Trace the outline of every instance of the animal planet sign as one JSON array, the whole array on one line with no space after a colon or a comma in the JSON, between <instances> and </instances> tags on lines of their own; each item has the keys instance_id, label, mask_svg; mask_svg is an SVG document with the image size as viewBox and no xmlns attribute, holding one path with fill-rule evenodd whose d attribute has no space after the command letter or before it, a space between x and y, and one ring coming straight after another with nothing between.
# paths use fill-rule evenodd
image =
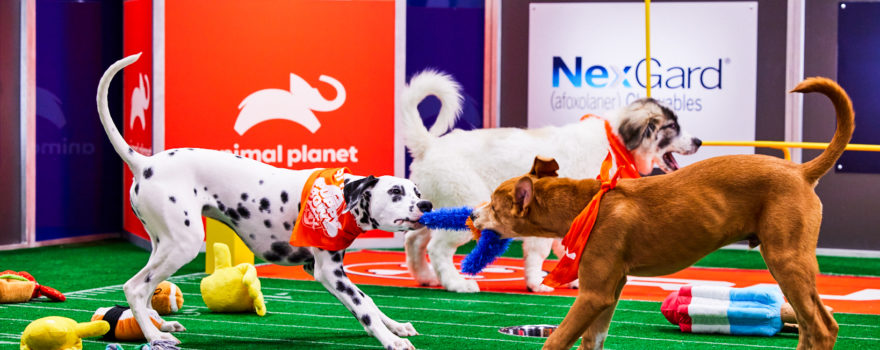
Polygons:
<instances>
[{"instance_id":1,"label":"animal planet sign","mask_svg":"<svg viewBox=\"0 0 880 350\"><path fill-rule=\"evenodd\" d=\"M270 1L255 3L248 1L198 1L166 2L166 148L197 147L221 150L276 166L297 169L347 166L355 173L392 174L394 169L394 48L395 12L394 2L389 0L348 2L306 1Z\"/></svg>"},{"instance_id":2,"label":"animal planet sign","mask_svg":"<svg viewBox=\"0 0 880 350\"><path fill-rule=\"evenodd\" d=\"M123 94L124 98L122 132L127 143L136 151L145 155L152 155L153 112L152 105L154 95L152 89L153 82L152 65L153 61L152 42L152 0L128 0L123 3L124 19L123 17L124 29L123 56L142 53L141 57L134 63L123 70ZM131 209L129 195L133 180L133 175L127 165L122 162L123 173L123 226L125 230L146 239L150 239L139 219Z\"/></svg>"},{"instance_id":3,"label":"animal planet sign","mask_svg":"<svg viewBox=\"0 0 880 350\"><path fill-rule=\"evenodd\" d=\"M659 100L676 112L683 127L703 140L755 140L755 118L757 45L757 2L667 3L651 4L652 97ZM621 108L646 94L646 84L644 3L542 3L531 4L529 20L528 125L532 127L569 124L588 113L611 117ZM693 156L678 158L682 165L721 154L754 152L746 148L723 149L706 147Z\"/></svg>"}]
</instances>

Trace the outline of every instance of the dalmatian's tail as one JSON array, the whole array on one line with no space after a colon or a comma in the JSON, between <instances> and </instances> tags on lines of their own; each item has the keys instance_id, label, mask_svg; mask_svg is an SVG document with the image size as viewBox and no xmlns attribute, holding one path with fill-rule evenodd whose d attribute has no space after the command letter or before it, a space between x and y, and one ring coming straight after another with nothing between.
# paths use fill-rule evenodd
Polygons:
<instances>
[{"instance_id":1,"label":"dalmatian's tail","mask_svg":"<svg viewBox=\"0 0 880 350\"><path fill-rule=\"evenodd\" d=\"M146 157L130 147L117 129L111 117L107 100L109 86L114 76L125 67L133 63L139 59L141 52L124 58L111 65L104 73L99 82L96 100L97 100L97 107L101 122L112 146L122 159L134 173L138 173L140 169L140 165Z\"/></svg>"},{"instance_id":2,"label":"dalmatian's tail","mask_svg":"<svg viewBox=\"0 0 880 350\"><path fill-rule=\"evenodd\" d=\"M461 93L461 87L450 75L430 69L418 73L410 79L409 83L403 90L401 94L402 118L403 122L402 131L405 145L409 148L413 157L420 158L434 139L442 135L452 127L462 111L463 97ZM428 130L424 125L418 110L419 103L429 95L437 97L441 103L441 109L434 124Z\"/></svg>"}]
</instances>

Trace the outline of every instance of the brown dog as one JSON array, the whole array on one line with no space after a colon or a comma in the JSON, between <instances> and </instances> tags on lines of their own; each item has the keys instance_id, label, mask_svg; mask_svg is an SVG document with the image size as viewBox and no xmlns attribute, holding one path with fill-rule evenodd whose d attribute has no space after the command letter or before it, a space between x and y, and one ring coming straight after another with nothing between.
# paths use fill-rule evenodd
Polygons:
<instances>
[{"instance_id":1,"label":"brown dog","mask_svg":"<svg viewBox=\"0 0 880 350\"><path fill-rule=\"evenodd\" d=\"M851 102L843 89L827 78L809 78L795 87L794 92L819 92L830 98L836 109L837 129L828 148L819 157L801 165L765 155L740 155L717 157L696 163L670 174L621 181L602 198L597 220L582 254L578 271L579 294L560 326L545 343L544 349L569 349L579 336L583 337L581 348L602 348L617 301L628 275L653 276L669 274L687 267L718 248L745 239L753 246L758 246L769 269L794 309L800 329L798 349L832 349L839 327L819 298L815 283L818 266L815 253L822 215L822 205L814 190L816 183L833 165L843 152L853 133L854 117ZM597 180L576 180L556 177L556 160L536 158L532 171L524 176L507 180L494 191L490 204L474 211L474 223L477 228L495 230L503 237L525 236L564 237L576 217L600 188Z\"/></svg>"}]
</instances>

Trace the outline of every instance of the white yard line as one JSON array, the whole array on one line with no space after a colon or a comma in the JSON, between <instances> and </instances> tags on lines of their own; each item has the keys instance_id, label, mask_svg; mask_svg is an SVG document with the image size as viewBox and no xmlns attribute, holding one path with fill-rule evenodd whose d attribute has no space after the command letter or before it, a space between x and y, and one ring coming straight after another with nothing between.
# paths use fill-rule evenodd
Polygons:
<instances>
[{"instance_id":1,"label":"white yard line","mask_svg":"<svg viewBox=\"0 0 880 350\"><path fill-rule=\"evenodd\" d=\"M514 317L525 317L547 319L556 319L560 320L564 318L560 316L539 316L528 314L518 314L478 311L456 310L429 308L404 307L389 305L381 305L380 308L385 309L393 309L414 310L440 312L467 313ZM271 302L276 302L298 304L331 305L340 305L336 302L319 302L309 301L287 300L270 299ZM839 339L872 340L880 340L880 338L864 338L858 337L838 336ZM90 298L73 297L79 299L85 299L89 300L115 302L114 300ZM644 310L617 309L620 311L624 311L650 313L656 313ZM613 321L616 323L626 323L646 325L657 325L655 324L650 324L622 321ZM411 320L407 322L426 323L436 323L425 321ZM307 316L308 314L287 313L289 314ZM208 308L192 306L191 307L207 309ZM494 327L492 326L484 325L483 327ZM346 318L345 316L333 316L340 317ZM286 314L284 313L278 312L278 314ZM269 313L273 313L271 310Z\"/></svg>"},{"instance_id":2,"label":"white yard line","mask_svg":"<svg viewBox=\"0 0 880 350\"><path fill-rule=\"evenodd\" d=\"M68 296L71 295L87 294L94 293L99 293L107 291L121 291L123 286L122 284L95 288L63 293ZM189 283L185 281L185 280L192 277L196 277L200 275L205 276L207 275L204 273L193 273L189 274L169 277L168 280L175 283ZM178 280L182 280L184 281L176 281Z\"/></svg>"},{"instance_id":3,"label":"white yard line","mask_svg":"<svg viewBox=\"0 0 880 350\"><path fill-rule=\"evenodd\" d=\"M539 304L535 303L524 303L514 302L492 301L482 300L460 299L425 297L402 296L396 295L372 294L367 294L373 298L383 298L404 299L425 300L449 302L485 303L488 304L519 305L527 306L548 307L570 308L570 305ZM313 293L327 293L327 290L318 290L278 288L268 287L263 286L261 290L274 290L288 292ZM185 282L184 284L199 284L192 282Z\"/></svg>"},{"instance_id":4,"label":"white yard line","mask_svg":"<svg viewBox=\"0 0 880 350\"><path fill-rule=\"evenodd\" d=\"M226 323L243 325L268 326L286 328L296 328L361 333L362 329L305 326L287 324L283 325L216 320L210 320L179 316L172 316L176 319L199 322ZM702 344L768 348L787 348L777 346L711 342L656 338L652 338L618 335L612 334L608 336L631 339L668 341L693 344ZM528 341L501 339L493 339L448 335L420 334L427 337L462 339L478 341L516 343L539 345L542 340ZM185 334L192 335L236 339L277 341L282 339L270 339L253 337L231 336L186 332ZM23 304L10 304L10 306L17 306L31 308L38 308L55 309L90 313L90 310L57 308ZM345 345L363 347L373 347L368 345L338 343L314 341L289 341L293 342L303 342L330 345ZM452 323L428 322L414 320L410 322L442 324L456 326L470 326L500 328L496 326L482 325L468 325ZM838 339L849 339L869 341L880 340L880 338L872 338L839 336ZM649 326L657 326L654 324L625 321L615 321L615 323ZM344 318L349 318L344 316L297 314L296 315L321 317ZM0 318L2 319L26 322L31 320ZM93 298L84 298L79 297L75 299L98 300ZM277 312L281 314L296 314L294 313L285 313ZM337 303L321 303L334 305ZM208 309L204 307L195 307L201 309Z\"/></svg>"},{"instance_id":5,"label":"white yard line","mask_svg":"<svg viewBox=\"0 0 880 350\"><path fill-rule=\"evenodd\" d=\"M792 349L789 347L778 346L762 345L742 344L734 343L721 343L715 342L697 341L693 341L674 339L657 338L653 338L630 336L615 335L609 334L607 338L622 338L643 340L656 341L663 341L680 343L697 344L719 345L728 346L750 347L757 348L769 348L788 349Z\"/></svg>"}]
</instances>

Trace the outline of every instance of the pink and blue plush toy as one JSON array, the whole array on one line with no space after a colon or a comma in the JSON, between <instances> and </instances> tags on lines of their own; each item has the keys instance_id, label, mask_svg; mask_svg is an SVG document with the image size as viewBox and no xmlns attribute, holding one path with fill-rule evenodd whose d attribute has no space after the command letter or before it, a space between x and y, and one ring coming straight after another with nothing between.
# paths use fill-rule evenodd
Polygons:
<instances>
[{"instance_id":1,"label":"pink and blue plush toy","mask_svg":"<svg viewBox=\"0 0 880 350\"><path fill-rule=\"evenodd\" d=\"M466 274L474 275L482 271L485 267L494 262L496 258L505 252L513 239L501 239L499 235L495 232L490 230L481 230L479 238L475 247L462 261L461 266L461 271ZM424 213L419 222L432 229L463 230L471 230L467 223L469 217L473 210L471 207L463 206L462 207L442 208L435 209L428 213Z\"/></svg>"},{"instance_id":2,"label":"pink and blue plush toy","mask_svg":"<svg viewBox=\"0 0 880 350\"><path fill-rule=\"evenodd\" d=\"M788 307L784 307L784 298L778 287L761 285L744 288L737 288L713 286L685 286L669 295L661 306L661 311L668 321L679 326L680 331L694 333L715 333L741 335L773 336L783 329L784 319L792 318L784 314L794 312Z\"/></svg>"}]
</instances>

